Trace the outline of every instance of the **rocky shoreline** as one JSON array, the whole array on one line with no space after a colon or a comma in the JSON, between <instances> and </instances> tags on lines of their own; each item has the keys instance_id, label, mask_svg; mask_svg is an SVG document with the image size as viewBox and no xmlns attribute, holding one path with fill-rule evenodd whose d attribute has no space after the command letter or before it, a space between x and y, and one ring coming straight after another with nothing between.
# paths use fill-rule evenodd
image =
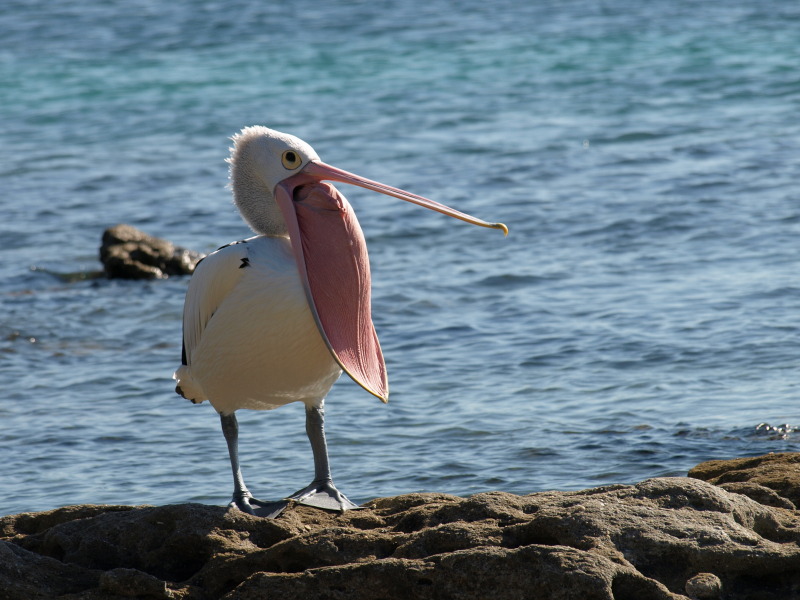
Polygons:
<instances>
[{"instance_id":1,"label":"rocky shoreline","mask_svg":"<svg viewBox=\"0 0 800 600\"><path fill-rule=\"evenodd\" d=\"M610 599L621 600L738 599L759 600L800 598L800 454L772 454L761 457L701 463L684 478L655 478L633 485L614 485L575 492L544 492L521 496L494 491L463 498L433 492L372 500L364 509L340 514L294 505L273 521L220 507L191 504L151 507L82 505L0 518L0 599L112 600L125 598L206 600L347 599L394 600L423 599Z\"/></svg>"}]
</instances>

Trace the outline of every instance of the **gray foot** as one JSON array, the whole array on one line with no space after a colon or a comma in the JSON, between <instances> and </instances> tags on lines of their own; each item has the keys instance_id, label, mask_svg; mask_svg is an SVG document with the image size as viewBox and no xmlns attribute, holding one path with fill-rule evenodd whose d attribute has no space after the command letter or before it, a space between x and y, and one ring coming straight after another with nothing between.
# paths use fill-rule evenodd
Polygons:
<instances>
[{"instance_id":1,"label":"gray foot","mask_svg":"<svg viewBox=\"0 0 800 600\"><path fill-rule=\"evenodd\" d=\"M335 487L330 479L321 481L314 481L308 486L288 497L287 500L292 500L298 503L323 509L337 511L342 511L362 508L351 501Z\"/></svg>"},{"instance_id":2,"label":"gray foot","mask_svg":"<svg viewBox=\"0 0 800 600\"><path fill-rule=\"evenodd\" d=\"M266 502L256 499L248 492L245 494L235 495L227 507L232 508L237 508L242 511L252 515L267 518L275 518L280 515L285 508L290 502L283 500L276 502Z\"/></svg>"}]
</instances>

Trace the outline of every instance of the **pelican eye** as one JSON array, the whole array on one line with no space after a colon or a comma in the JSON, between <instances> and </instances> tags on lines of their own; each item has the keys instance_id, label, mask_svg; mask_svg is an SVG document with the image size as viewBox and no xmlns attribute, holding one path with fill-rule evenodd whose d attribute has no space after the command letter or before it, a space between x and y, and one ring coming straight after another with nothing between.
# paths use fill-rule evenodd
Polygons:
<instances>
[{"instance_id":1,"label":"pelican eye","mask_svg":"<svg viewBox=\"0 0 800 600\"><path fill-rule=\"evenodd\" d=\"M298 153L292 150L288 150L283 153L281 158L282 164L286 169L290 169L292 170L297 168L302 164L302 159Z\"/></svg>"}]
</instances>

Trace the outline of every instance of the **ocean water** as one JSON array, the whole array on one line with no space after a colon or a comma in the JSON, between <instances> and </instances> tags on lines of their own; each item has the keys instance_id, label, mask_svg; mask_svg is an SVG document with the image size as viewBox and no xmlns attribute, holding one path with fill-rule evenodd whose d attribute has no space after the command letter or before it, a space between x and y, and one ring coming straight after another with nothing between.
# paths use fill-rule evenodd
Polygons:
<instances>
[{"instance_id":1,"label":"ocean water","mask_svg":"<svg viewBox=\"0 0 800 600\"><path fill-rule=\"evenodd\" d=\"M182 304L188 278L141 282L93 280L102 229L122 221L201 252L251 235L230 202L225 159L232 133L258 123L301 136L332 164L510 226L508 238L364 190L343 187L364 227L372 259L375 320L389 368L392 398L385 406L344 378L327 400L327 426L334 479L356 501L416 491L450 492L567 490L681 474L700 461L799 450L800 313L800 4L775 0L633 2L628 0L444 1L384 0L290 3L230 1L6 1L0 16L0 515L84 503L227 503L232 487L225 443L212 407L192 405L173 393L171 374L180 361ZM314 473L300 404L273 411L240 413L242 458L247 485L261 498L279 498L306 485Z\"/></svg>"}]
</instances>

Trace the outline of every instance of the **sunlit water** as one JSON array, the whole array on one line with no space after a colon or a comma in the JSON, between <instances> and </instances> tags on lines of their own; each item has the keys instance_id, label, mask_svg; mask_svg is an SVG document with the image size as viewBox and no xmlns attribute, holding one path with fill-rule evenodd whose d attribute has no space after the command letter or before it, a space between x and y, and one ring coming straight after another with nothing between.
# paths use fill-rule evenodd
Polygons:
<instances>
[{"instance_id":1,"label":"sunlit water","mask_svg":"<svg viewBox=\"0 0 800 600\"><path fill-rule=\"evenodd\" d=\"M201 252L249 235L225 189L228 137L247 124L266 124L310 141L324 161L509 225L509 238L355 188L344 189L358 213L370 247L374 282L374 316L388 364L393 397L387 407L343 379L326 402L334 479L354 501L421 490L468 494L492 489L523 493L683 474L699 461L799 449L798 374L800 180L800 5L789 2L592 2L414 2L285 3L244 2L11 2L0 11L0 189L1 215L0 312L0 515L78 503L227 503L232 486L225 445L212 407L192 405L174 394L171 373L180 361L180 318L187 279L141 282L94 280L65 281L53 274L97 271L97 249L103 228L123 221ZM274 411L241 413L243 467L250 488L263 498L279 498L307 484L313 473L300 404Z\"/></svg>"}]
</instances>

